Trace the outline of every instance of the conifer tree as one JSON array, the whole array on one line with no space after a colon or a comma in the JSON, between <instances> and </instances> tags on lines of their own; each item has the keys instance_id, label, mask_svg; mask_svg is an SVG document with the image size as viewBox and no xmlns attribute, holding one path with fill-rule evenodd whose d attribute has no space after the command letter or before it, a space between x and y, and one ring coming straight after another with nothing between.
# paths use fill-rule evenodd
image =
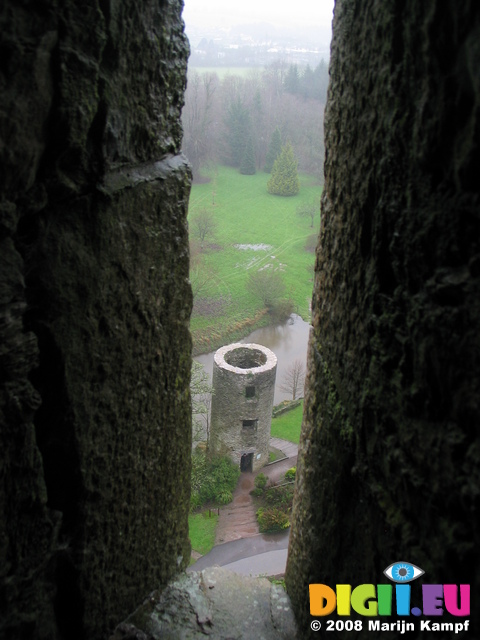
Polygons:
<instances>
[{"instance_id":1,"label":"conifer tree","mask_svg":"<svg viewBox=\"0 0 480 640\"><path fill-rule=\"evenodd\" d=\"M248 134L246 141L243 155L240 167L240 173L246 175L254 175L256 172L255 153L252 135Z\"/></svg>"},{"instance_id":2,"label":"conifer tree","mask_svg":"<svg viewBox=\"0 0 480 640\"><path fill-rule=\"evenodd\" d=\"M240 166L244 153L247 135L251 128L251 122L249 110L238 97L229 106L225 121L226 127L226 133L227 151L226 158L227 164L238 167Z\"/></svg>"},{"instance_id":3,"label":"conifer tree","mask_svg":"<svg viewBox=\"0 0 480 640\"><path fill-rule=\"evenodd\" d=\"M273 165L275 161L280 153L282 149L282 142L281 133L279 127L277 126L272 134L269 144L266 156L265 161L264 171L268 173L272 172Z\"/></svg>"},{"instance_id":4,"label":"conifer tree","mask_svg":"<svg viewBox=\"0 0 480 640\"><path fill-rule=\"evenodd\" d=\"M294 154L290 143L287 143L282 149L281 153L275 161L270 178L267 184L267 189L269 193L284 196L292 196L298 194L300 188L297 168L298 164Z\"/></svg>"}]
</instances>

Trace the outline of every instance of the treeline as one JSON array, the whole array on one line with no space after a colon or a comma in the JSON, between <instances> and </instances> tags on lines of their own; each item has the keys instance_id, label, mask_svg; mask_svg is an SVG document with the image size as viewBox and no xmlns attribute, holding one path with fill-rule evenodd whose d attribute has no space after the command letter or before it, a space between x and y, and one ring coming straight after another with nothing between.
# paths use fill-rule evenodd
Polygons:
<instances>
[{"instance_id":1,"label":"treeline","mask_svg":"<svg viewBox=\"0 0 480 640\"><path fill-rule=\"evenodd\" d=\"M258 170L271 171L271 164L268 155L274 133L278 129L282 144L291 143L299 170L314 175L321 181L323 170L323 113L328 81L327 65L323 61L314 69L289 65L282 61L276 61L261 71L254 69L245 77L237 75L227 75L221 81L216 73L200 73L195 70L189 73L182 119L184 131L183 151L190 161L193 169L194 181L201 181L201 170L216 163L237 167L244 173L253 173Z\"/></svg>"}]
</instances>

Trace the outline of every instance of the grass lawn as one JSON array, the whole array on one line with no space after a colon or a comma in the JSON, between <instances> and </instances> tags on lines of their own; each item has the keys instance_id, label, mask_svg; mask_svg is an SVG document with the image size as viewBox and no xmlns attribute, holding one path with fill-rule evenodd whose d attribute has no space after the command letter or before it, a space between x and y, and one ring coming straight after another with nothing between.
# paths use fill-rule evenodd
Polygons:
<instances>
[{"instance_id":1,"label":"grass lawn","mask_svg":"<svg viewBox=\"0 0 480 640\"><path fill-rule=\"evenodd\" d=\"M286 286L286 296L294 302L294 311L308 321L310 317L309 306L312 294L314 254L304 248L309 236L318 234L320 215L316 217L313 230L309 219L298 216L296 212L298 204L320 197L322 187L314 183L312 176L300 175L301 192L292 198L270 195L265 188L270 175L260 171L252 176L241 175L237 169L219 166L211 174L211 183L193 185L189 205L190 238L195 242L194 219L200 209L205 208L214 212L217 227L213 235L207 236L199 254L193 256L192 266L198 278L206 281L199 293L191 324L195 354L204 353L225 343L245 336L252 330L270 322L262 303L248 292L246 285L249 274L262 269L273 269L282 273Z\"/></svg>"},{"instance_id":2,"label":"grass lawn","mask_svg":"<svg viewBox=\"0 0 480 640\"><path fill-rule=\"evenodd\" d=\"M209 552L214 545L215 537L215 532L218 519L218 515L212 513L211 517L208 516L208 511L193 515L189 515L188 521L189 523L189 533L192 549L203 555Z\"/></svg>"},{"instance_id":3,"label":"grass lawn","mask_svg":"<svg viewBox=\"0 0 480 640\"><path fill-rule=\"evenodd\" d=\"M196 71L200 75L207 73L212 74L217 74L220 80L223 80L226 76L231 75L246 77L256 73L260 74L264 71L264 67L234 67L236 66L228 67L195 67L188 65L188 72Z\"/></svg>"},{"instance_id":4,"label":"grass lawn","mask_svg":"<svg viewBox=\"0 0 480 640\"><path fill-rule=\"evenodd\" d=\"M303 409L303 400L301 405L292 410L285 413L276 418L272 418L271 431L272 437L276 437L298 444L299 442L301 428Z\"/></svg>"}]
</instances>

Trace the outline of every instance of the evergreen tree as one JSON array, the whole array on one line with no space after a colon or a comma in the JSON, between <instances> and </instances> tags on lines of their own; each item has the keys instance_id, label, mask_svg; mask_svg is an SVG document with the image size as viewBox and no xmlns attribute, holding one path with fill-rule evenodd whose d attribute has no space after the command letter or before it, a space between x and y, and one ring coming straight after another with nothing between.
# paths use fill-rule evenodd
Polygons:
<instances>
[{"instance_id":1,"label":"evergreen tree","mask_svg":"<svg viewBox=\"0 0 480 640\"><path fill-rule=\"evenodd\" d=\"M297 65L291 65L289 66L284 82L284 87L287 92L293 94L299 93L300 87L300 77Z\"/></svg>"},{"instance_id":2,"label":"evergreen tree","mask_svg":"<svg viewBox=\"0 0 480 640\"><path fill-rule=\"evenodd\" d=\"M243 155L240 167L240 173L246 175L254 175L256 172L255 153L252 136L253 135L249 134L246 141Z\"/></svg>"},{"instance_id":3,"label":"evergreen tree","mask_svg":"<svg viewBox=\"0 0 480 640\"><path fill-rule=\"evenodd\" d=\"M227 132L226 136L227 142L227 156L226 160L228 164L236 167L240 166L244 154L246 141L251 128L250 114L248 109L238 97L237 100L230 104L225 121Z\"/></svg>"},{"instance_id":4,"label":"evergreen tree","mask_svg":"<svg viewBox=\"0 0 480 640\"><path fill-rule=\"evenodd\" d=\"M265 161L264 171L268 173L271 172L275 161L279 155L282 149L282 142L281 133L279 127L277 126L272 134L266 156Z\"/></svg>"},{"instance_id":5,"label":"evergreen tree","mask_svg":"<svg viewBox=\"0 0 480 640\"><path fill-rule=\"evenodd\" d=\"M299 190L299 181L297 168L298 164L293 152L292 146L288 142L282 149L280 154L274 164L271 175L267 185L268 192L272 194L284 196L292 196L298 194Z\"/></svg>"}]
</instances>

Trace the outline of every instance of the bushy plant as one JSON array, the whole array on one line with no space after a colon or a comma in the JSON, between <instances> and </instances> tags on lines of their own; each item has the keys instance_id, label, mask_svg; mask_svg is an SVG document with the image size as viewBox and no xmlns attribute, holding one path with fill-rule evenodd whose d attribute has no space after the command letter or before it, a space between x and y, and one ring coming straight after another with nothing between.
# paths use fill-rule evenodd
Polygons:
<instances>
[{"instance_id":1,"label":"bushy plant","mask_svg":"<svg viewBox=\"0 0 480 640\"><path fill-rule=\"evenodd\" d=\"M266 490L265 495L265 500L267 504L278 507L285 511L290 511L293 501L293 486L282 486L280 487L273 487Z\"/></svg>"},{"instance_id":2,"label":"bushy plant","mask_svg":"<svg viewBox=\"0 0 480 640\"><path fill-rule=\"evenodd\" d=\"M215 494L215 502L216 502L223 505L231 502L233 498L232 492L228 490L224 489L223 489Z\"/></svg>"},{"instance_id":3,"label":"bushy plant","mask_svg":"<svg viewBox=\"0 0 480 640\"><path fill-rule=\"evenodd\" d=\"M196 451L192 456L192 483L191 510L195 509L208 502L223 504L231 503L232 497L232 493L237 483L240 473L240 471L230 458L223 456L206 456L204 452L200 451Z\"/></svg>"},{"instance_id":4,"label":"bushy plant","mask_svg":"<svg viewBox=\"0 0 480 640\"><path fill-rule=\"evenodd\" d=\"M276 532L284 530L290 526L289 516L278 508L260 508L257 512L257 518L259 523L260 533Z\"/></svg>"},{"instance_id":5,"label":"bushy plant","mask_svg":"<svg viewBox=\"0 0 480 640\"><path fill-rule=\"evenodd\" d=\"M255 487L262 490L266 487L268 480L267 476L264 475L266 474L260 473L255 477L254 483Z\"/></svg>"},{"instance_id":6,"label":"bushy plant","mask_svg":"<svg viewBox=\"0 0 480 640\"><path fill-rule=\"evenodd\" d=\"M291 482L295 480L296 474L296 467L291 467L285 474L285 480Z\"/></svg>"}]
</instances>

